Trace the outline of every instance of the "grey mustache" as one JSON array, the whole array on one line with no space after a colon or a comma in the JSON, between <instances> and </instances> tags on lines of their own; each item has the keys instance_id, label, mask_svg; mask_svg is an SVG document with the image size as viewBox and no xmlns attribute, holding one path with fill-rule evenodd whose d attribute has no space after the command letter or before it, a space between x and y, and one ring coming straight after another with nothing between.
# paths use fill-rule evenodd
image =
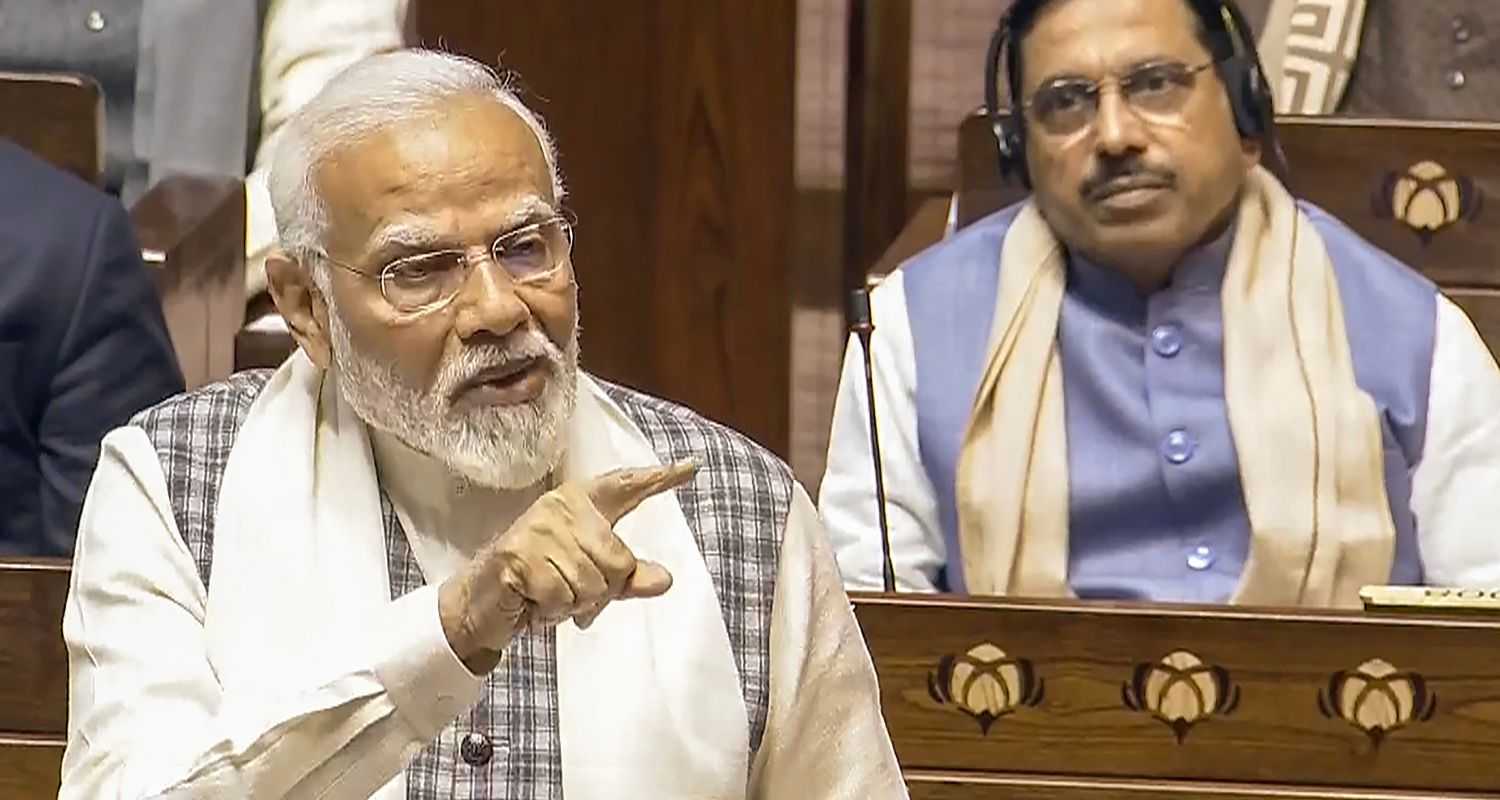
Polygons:
<instances>
[{"instance_id":1,"label":"grey mustache","mask_svg":"<svg viewBox=\"0 0 1500 800\"><path fill-rule=\"evenodd\" d=\"M1085 198L1094 199L1118 184L1124 184L1128 187L1153 186L1171 187L1175 185L1175 175L1154 170L1139 170L1119 171L1092 178L1085 182L1082 193Z\"/></svg>"},{"instance_id":2,"label":"grey mustache","mask_svg":"<svg viewBox=\"0 0 1500 800\"><path fill-rule=\"evenodd\" d=\"M535 359L553 368L558 361L544 342L529 338L509 346L484 345L464 352L447 367L440 383L451 390L472 381L486 371L506 368L518 362Z\"/></svg>"}]
</instances>

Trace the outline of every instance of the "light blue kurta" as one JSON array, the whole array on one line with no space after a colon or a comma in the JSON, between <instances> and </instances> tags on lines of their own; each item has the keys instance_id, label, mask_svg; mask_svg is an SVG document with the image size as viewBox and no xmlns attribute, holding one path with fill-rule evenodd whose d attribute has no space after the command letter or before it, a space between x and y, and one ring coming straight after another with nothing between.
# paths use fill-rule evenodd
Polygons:
<instances>
[{"instance_id":1,"label":"light blue kurta","mask_svg":"<svg viewBox=\"0 0 1500 800\"><path fill-rule=\"evenodd\" d=\"M1119 273L1072 258L1058 332L1065 396L1070 492L1069 581L1079 597L1222 603L1232 595L1248 554L1249 526L1224 399L1223 334L1220 289L1233 233L1187 256L1169 286L1145 296ZM1358 384L1373 397L1381 413L1388 493L1398 536L1392 583L1419 583L1423 572L1416 544L1417 521L1410 508L1410 472L1422 454L1436 320L1435 287L1314 206L1302 206L1324 240L1335 267ZM943 579L949 590L963 591L953 487L959 448L987 353L1004 235L1019 209L1012 207L980 221L905 265L905 291L916 356L918 438L923 464L934 484L950 558Z\"/></svg>"}]
</instances>

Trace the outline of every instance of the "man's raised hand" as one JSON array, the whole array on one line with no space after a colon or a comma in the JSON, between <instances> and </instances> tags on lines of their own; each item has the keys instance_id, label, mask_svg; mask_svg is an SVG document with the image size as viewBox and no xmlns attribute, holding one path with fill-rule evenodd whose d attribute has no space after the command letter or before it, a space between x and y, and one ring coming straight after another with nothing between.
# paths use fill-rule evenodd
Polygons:
<instances>
[{"instance_id":1,"label":"man's raised hand","mask_svg":"<svg viewBox=\"0 0 1500 800\"><path fill-rule=\"evenodd\" d=\"M638 559L614 532L613 525L647 499L691 481L699 466L693 461L669 465L615 470L582 483L566 483L540 497L514 524L491 540L460 573L447 580L440 589L439 606L443 629L456 654L477 674L491 670L517 631L530 624L554 625L570 618L586 628L608 603L618 599L655 597L668 591L673 580L662 565Z\"/></svg>"}]
</instances>

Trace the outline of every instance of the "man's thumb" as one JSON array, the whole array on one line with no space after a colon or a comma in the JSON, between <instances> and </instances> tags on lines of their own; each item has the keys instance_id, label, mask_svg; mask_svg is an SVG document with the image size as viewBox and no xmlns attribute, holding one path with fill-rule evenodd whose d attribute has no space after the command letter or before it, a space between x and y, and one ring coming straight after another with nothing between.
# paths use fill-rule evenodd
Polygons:
<instances>
[{"instance_id":1,"label":"man's thumb","mask_svg":"<svg viewBox=\"0 0 1500 800\"><path fill-rule=\"evenodd\" d=\"M621 598L648 598L662 595L672 586L673 578L664 566L650 561L640 560L621 592Z\"/></svg>"}]
</instances>

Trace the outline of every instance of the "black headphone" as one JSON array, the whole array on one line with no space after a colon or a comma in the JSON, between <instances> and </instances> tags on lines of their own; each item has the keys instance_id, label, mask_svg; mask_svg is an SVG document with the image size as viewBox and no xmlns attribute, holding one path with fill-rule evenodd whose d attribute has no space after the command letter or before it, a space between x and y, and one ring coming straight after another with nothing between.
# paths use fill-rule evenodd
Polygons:
<instances>
[{"instance_id":1,"label":"black headphone","mask_svg":"<svg viewBox=\"0 0 1500 800\"><path fill-rule=\"evenodd\" d=\"M1274 133L1274 103L1248 22L1233 0L1190 0L1189 4L1209 32L1217 72L1228 94L1237 130L1242 138L1263 140L1274 171L1285 172L1284 163ZM1027 0L1019 0L1001 18L987 50L985 82L985 107L997 144L999 166L1002 176L1017 175L1025 188L1031 189L1025 154L1025 127L1023 113L1018 107L1006 113L1000 109L998 84L1000 69L1004 60L1012 102L1019 96L1019 43L1015 41L1013 22L1015 10Z\"/></svg>"}]
</instances>

